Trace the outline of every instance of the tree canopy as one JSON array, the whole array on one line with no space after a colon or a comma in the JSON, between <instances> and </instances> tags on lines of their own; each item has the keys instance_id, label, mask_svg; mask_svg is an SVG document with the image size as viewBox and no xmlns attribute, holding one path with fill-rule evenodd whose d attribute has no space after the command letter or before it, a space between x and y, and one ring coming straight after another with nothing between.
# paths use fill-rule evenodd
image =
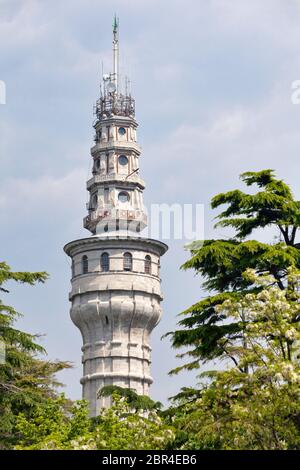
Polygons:
<instances>
[{"instance_id":1,"label":"tree canopy","mask_svg":"<svg viewBox=\"0 0 300 470\"><path fill-rule=\"evenodd\" d=\"M224 363L223 370L206 372L201 374L202 383L196 395L190 400L191 395L177 396L176 401L184 404L176 410L173 424L177 431L177 439L175 443L183 449L222 449L283 450L300 448L300 350L299 346L300 336L300 272L291 267L287 273L288 287L280 290L272 276L259 276L252 270L248 270L244 276L263 289L256 293L249 293L239 299L227 299L216 309L227 318L234 319L243 326L243 333L239 341L222 339L225 344L223 356ZM228 366L234 360L233 368Z\"/></svg>"},{"instance_id":2,"label":"tree canopy","mask_svg":"<svg viewBox=\"0 0 300 470\"><path fill-rule=\"evenodd\" d=\"M21 414L17 417L17 425L21 438L16 448L31 450L53 450L57 449L66 450L152 450L164 449L174 439L174 428L163 421L153 409L146 418L140 412L133 410L127 399L115 391L112 395L112 406L106 409L102 409L96 420L89 419L87 403L83 401L75 402L67 413L65 399L61 397L51 402L47 406L39 405L30 419Z\"/></svg>"},{"instance_id":3,"label":"tree canopy","mask_svg":"<svg viewBox=\"0 0 300 470\"><path fill-rule=\"evenodd\" d=\"M137 411L145 411L158 410L162 408L162 403L153 401L149 396L137 394L133 389L129 388L124 388L119 386L113 385L109 385L101 388L98 393L98 397L111 397L116 394L121 397L126 398L128 404L133 410Z\"/></svg>"},{"instance_id":4,"label":"tree canopy","mask_svg":"<svg viewBox=\"0 0 300 470\"><path fill-rule=\"evenodd\" d=\"M38 337L15 328L15 322L21 315L12 307L0 299L0 338L5 346L5 361L0 366L0 448L9 448L18 440L18 434L15 427L17 415L21 412L29 417L37 404L56 397L56 389L59 383L56 379L55 373L71 365L67 362L59 361L53 362L42 359L46 352L42 346L37 343ZM38 282L44 283L48 277L45 272L13 272L6 263L0 262L0 292L4 295L8 295L7 282L12 281L33 285Z\"/></svg>"},{"instance_id":5,"label":"tree canopy","mask_svg":"<svg viewBox=\"0 0 300 470\"><path fill-rule=\"evenodd\" d=\"M236 233L229 239L205 240L199 249L199 243L192 243L189 248L191 255L190 259L182 265L182 269L192 269L202 277L204 288L211 294L182 312L178 330L169 333L174 347L188 349L182 354L177 357L188 359L185 363L171 372L176 373L185 368L189 370L197 368L204 362L225 355L226 341L240 340L242 325L233 318L225 318L223 312L216 307L229 299L236 300L250 292L254 292L259 288L243 275L247 269L253 269L259 275L269 274L280 289L285 288L289 266L300 268L300 245L297 241L297 234L300 224L300 202L295 200L288 185L275 177L274 172L270 169L257 172L248 172L241 175L242 180L247 186L259 188L252 195L238 189L217 195L212 200L212 208L218 208L223 205L227 206L217 217L218 221L216 226L231 227ZM253 232L268 227L273 228L280 239L264 243L254 239L249 239Z\"/></svg>"}]
</instances>

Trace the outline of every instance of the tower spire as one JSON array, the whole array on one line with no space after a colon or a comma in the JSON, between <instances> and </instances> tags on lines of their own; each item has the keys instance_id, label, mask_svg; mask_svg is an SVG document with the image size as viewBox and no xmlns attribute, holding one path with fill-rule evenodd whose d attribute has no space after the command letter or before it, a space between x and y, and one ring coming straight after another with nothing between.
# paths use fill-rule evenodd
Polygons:
<instances>
[{"instance_id":1,"label":"tower spire","mask_svg":"<svg viewBox=\"0 0 300 470\"><path fill-rule=\"evenodd\" d=\"M115 85L115 89L117 95L118 94L119 70L119 21L117 18L116 14L114 15L113 26L113 81Z\"/></svg>"}]
</instances>

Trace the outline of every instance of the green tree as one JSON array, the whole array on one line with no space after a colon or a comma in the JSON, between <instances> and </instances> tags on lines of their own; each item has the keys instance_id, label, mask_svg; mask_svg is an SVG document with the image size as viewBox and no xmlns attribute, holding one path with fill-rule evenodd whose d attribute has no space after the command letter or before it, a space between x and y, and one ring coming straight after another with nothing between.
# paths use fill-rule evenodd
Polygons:
<instances>
[{"instance_id":1,"label":"green tree","mask_svg":"<svg viewBox=\"0 0 300 470\"><path fill-rule=\"evenodd\" d=\"M235 319L244 330L243 341L227 341L226 349L227 353L223 357L228 363L233 357L236 365L221 371L213 371L202 374L203 382L196 399L183 404L177 411L175 422L181 441L177 439L182 449L227 449L280 450L300 448L300 327L299 323L300 313L300 273L293 268L287 271L287 289L280 289L273 276L257 276L254 270L248 270L244 278L259 288L260 293L249 293L239 299L228 299L216 309L228 319Z\"/></svg>"},{"instance_id":2,"label":"green tree","mask_svg":"<svg viewBox=\"0 0 300 470\"><path fill-rule=\"evenodd\" d=\"M108 397L116 394L122 397L126 398L128 404L134 412L145 411L160 410L162 407L162 403L153 401L149 396L137 394L133 389L120 387L115 385L110 385L101 388L98 393L98 397Z\"/></svg>"},{"instance_id":3,"label":"green tree","mask_svg":"<svg viewBox=\"0 0 300 470\"><path fill-rule=\"evenodd\" d=\"M42 404L37 407L30 419L22 414L18 415L17 428L21 437L16 449L45 450L63 449L84 450L135 450L164 449L166 445L174 439L174 432L172 428L164 423L155 411L151 411L146 418L133 410L127 399L114 392L112 396L113 404L109 409L102 409L96 420L89 420L88 415L87 403L82 401L77 402L67 411L64 397L51 401L46 407Z\"/></svg>"},{"instance_id":4,"label":"green tree","mask_svg":"<svg viewBox=\"0 0 300 470\"><path fill-rule=\"evenodd\" d=\"M55 373L71 365L66 362L53 362L42 360L39 355L45 354L45 350L37 342L37 336L18 330L14 325L16 320L22 315L13 308L0 300L0 337L5 346L5 361L0 366L0 448L4 449L13 446L18 438L15 427L16 416L21 412L30 417L37 403L45 402L56 396L56 388L59 384L55 378ZM6 284L10 281L32 285L38 282L45 282L48 275L44 272L31 273L27 272L13 272L5 262L0 262L0 292L5 296L8 292Z\"/></svg>"},{"instance_id":5,"label":"green tree","mask_svg":"<svg viewBox=\"0 0 300 470\"><path fill-rule=\"evenodd\" d=\"M45 402L41 402L36 405L31 415L21 413L17 416L16 427L19 435L19 439L15 449L20 450L24 449L29 450L40 450L71 449L80 445L79 442L88 443L92 436L90 432L91 422L88 415L87 401L78 401L71 405L64 395L61 396ZM85 444L82 444L83 449Z\"/></svg>"},{"instance_id":6,"label":"green tree","mask_svg":"<svg viewBox=\"0 0 300 470\"><path fill-rule=\"evenodd\" d=\"M217 226L230 227L236 232L231 239L220 239L206 240L200 244L196 242L190 246L191 258L183 265L181 269L193 269L204 278L203 287L212 294L183 311L178 330L170 332L173 347L178 348L184 347L185 351L177 357L188 359L183 364L171 372L176 373L182 369L190 370L199 368L203 362L217 358L228 357L228 345L243 338L243 323L237 322L235 318L227 318L217 307L227 299L238 300L248 292L253 292L258 288L242 275L247 268L253 269L259 274L271 274L278 287L284 290L288 268L292 266L300 269L300 245L296 239L298 229L300 225L300 203L294 200L291 190L283 181L276 179L272 170L265 170L258 172L248 172L241 175L241 179L249 186L258 186L259 190L252 195L236 189L216 196L211 200L213 209L225 204L227 208L219 214ZM268 243L247 239L256 229L274 228L280 240ZM232 361L236 362L233 355Z\"/></svg>"}]
</instances>

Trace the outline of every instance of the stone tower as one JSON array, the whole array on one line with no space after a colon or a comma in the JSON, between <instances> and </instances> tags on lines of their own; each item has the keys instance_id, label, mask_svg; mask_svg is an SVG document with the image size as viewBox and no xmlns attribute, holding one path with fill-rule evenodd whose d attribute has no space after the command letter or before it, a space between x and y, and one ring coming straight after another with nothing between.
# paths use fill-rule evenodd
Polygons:
<instances>
[{"instance_id":1,"label":"stone tower","mask_svg":"<svg viewBox=\"0 0 300 470\"><path fill-rule=\"evenodd\" d=\"M101 407L110 406L110 398L97 398L97 391L105 385L116 385L133 389L138 393L147 395L152 381L150 370L151 357L150 334L161 318L160 257L167 251L167 246L162 242L143 237L140 232L147 226L147 217L143 202L143 192L145 185L139 174L139 160L141 151L136 138L135 102L126 81L125 90L121 89L119 75L119 54L118 23L115 17L113 28L113 72L103 76L101 95L95 106L95 143L91 150L93 165L91 178L86 182L89 193L88 214L84 219L84 227L90 231L92 236L70 242L63 248L72 260L71 292L69 296L71 303L70 317L81 333L83 341L82 351L83 375L81 381L83 388L83 398L89 401L91 416L97 415Z\"/></svg>"}]
</instances>

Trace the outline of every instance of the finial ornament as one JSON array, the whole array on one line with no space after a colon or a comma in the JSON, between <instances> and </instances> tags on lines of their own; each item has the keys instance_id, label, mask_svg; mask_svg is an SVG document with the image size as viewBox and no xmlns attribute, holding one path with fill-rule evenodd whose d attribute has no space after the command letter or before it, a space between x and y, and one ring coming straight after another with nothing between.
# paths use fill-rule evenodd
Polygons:
<instances>
[{"instance_id":1,"label":"finial ornament","mask_svg":"<svg viewBox=\"0 0 300 470\"><path fill-rule=\"evenodd\" d=\"M113 33L115 34L117 33L119 20L117 18L116 14L114 15L113 26Z\"/></svg>"}]
</instances>

